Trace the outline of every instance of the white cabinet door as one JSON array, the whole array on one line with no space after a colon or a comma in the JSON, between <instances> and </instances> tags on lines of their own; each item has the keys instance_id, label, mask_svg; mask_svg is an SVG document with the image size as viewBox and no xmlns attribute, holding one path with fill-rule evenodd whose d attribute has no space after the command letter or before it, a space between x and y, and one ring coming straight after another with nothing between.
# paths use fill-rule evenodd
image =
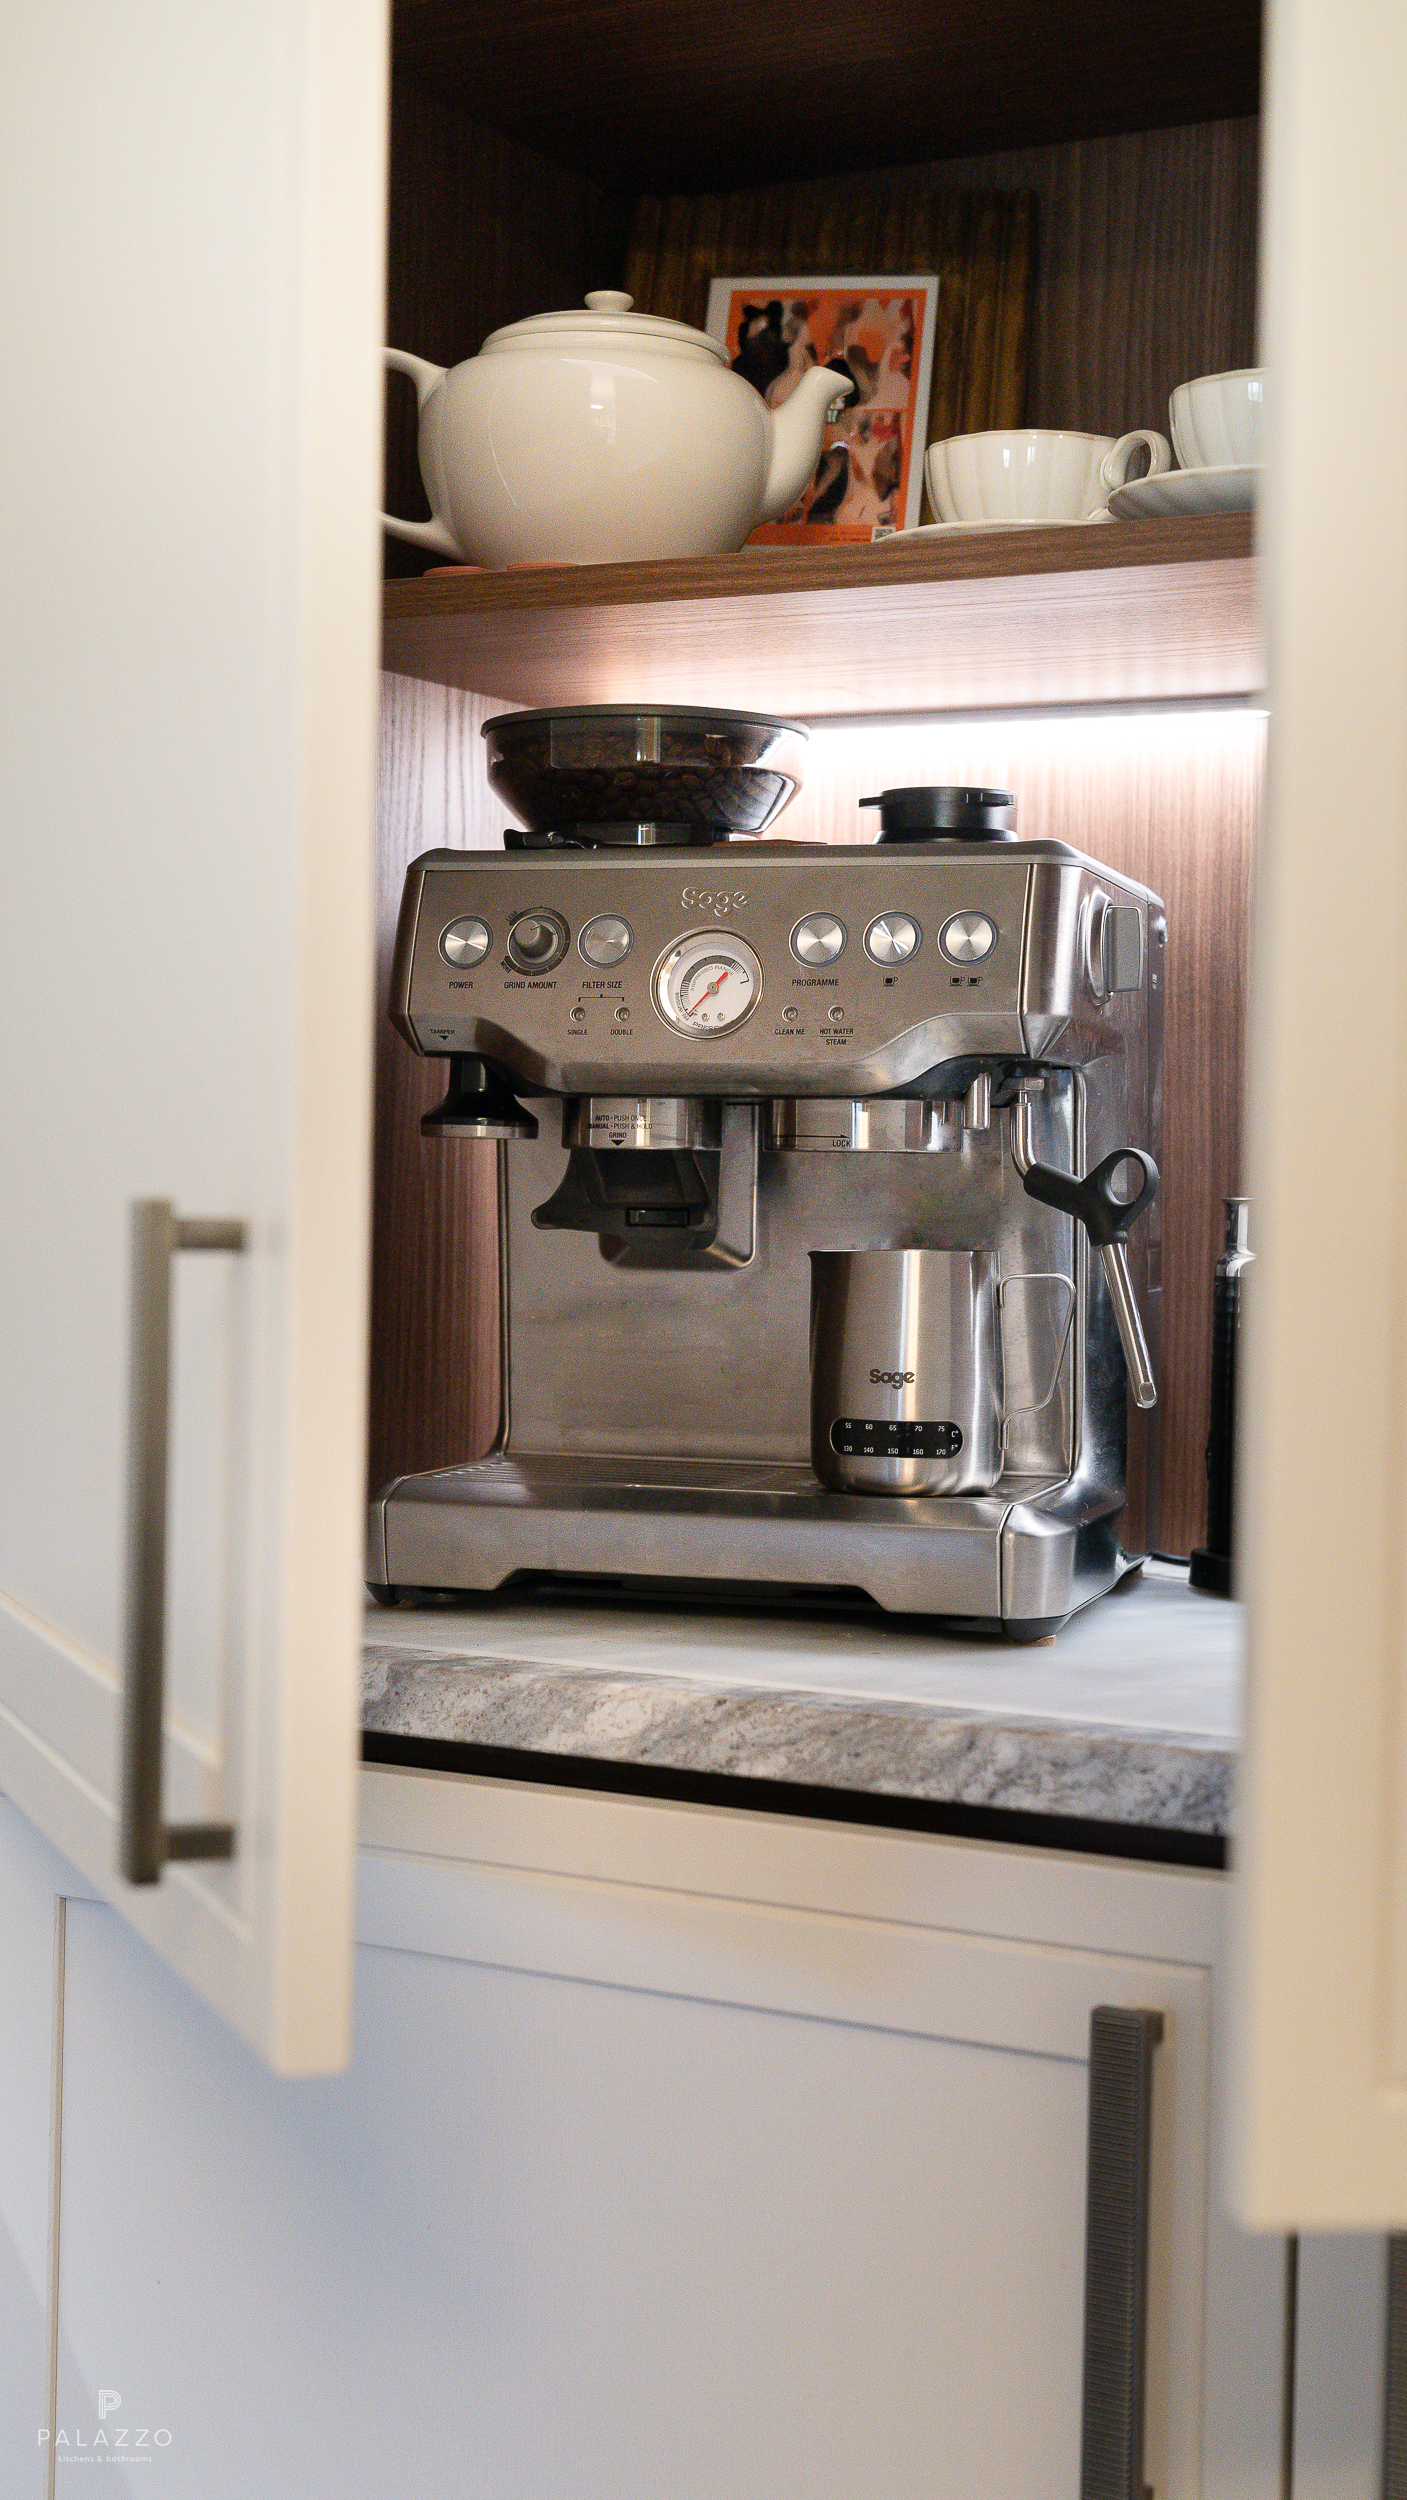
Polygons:
<instances>
[{"instance_id":1,"label":"white cabinet door","mask_svg":"<svg viewBox=\"0 0 1407 2500\"><path fill-rule=\"evenodd\" d=\"M1234 2192L1249 2222L1324 2230L1407 2223L1407 1120L1407 464L1387 448L1407 404L1407 17L1397 0L1271 0L1267 18L1269 144L1264 263L1271 461L1260 519L1272 705L1269 780L1252 990L1251 1169L1259 1254L1250 1289L1252 1375L1248 1467L1249 1711L1237 1851L1241 1919Z\"/></svg>"},{"instance_id":2,"label":"white cabinet door","mask_svg":"<svg viewBox=\"0 0 1407 2500\"><path fill-rule=\"evenodd\" d=\"M1158 2003L1168 2018L1154 2085L1147 2475L1160 2500L1271 2500L1280 2491L1280 2287L1276 2251L1231 2249L1207 2198L1209 1970L1175 1955L1208 1927L1206 1885L1134 1871L1054 1867L1024 1858L730 1817L718 1835L696 1813L471 1785L448 1805L479 1863L434 1862L433 1800L369 1800L369 1821L412 1823L426 1856L364 1855L356 2057L345 2076L292 2083L267 2077L94 1903L69 1905L65 1958L62 2236L56 2422L73 2456L122 2426L161 2441L167 2500L472 2490L482 2500L852 2500L922 2492L928 2500L1070 2500L1080 2485L1089 2008L1101 1999ZM932 1913L1002 1919L1021 1901L1038 1921L1032 1940L927 1924ZM1107 1952L1050 1940L1073 1905L1072 1927L1108 1929ZM727 1879L730 1864L753 1898L678 1889ZM803 1903L859 1896L865 1914Z\"/></svg>"},{"instance_id":3,"label":"white cabinet door","mask_svg":"<svg viewBox=\"0 0 1407 2500\"><path fill-rule=\"evenodd\" d=\"M0 2028L0 2491L12 2500L50 2500L50 2438L56 2381L54 2343L57 2236L56 2154L60 2100L62 1971L67 1903L63 1894L73 1878L9 1803L0 1800L0 2001L5 2008Z\"/></svg>"},{"instance_id":4,"label":"white cabinet door","mask_svg":"<svg viewBox=\"0 0 1407 2500\"><path fill-rule=\"evenodd\" d=\"M280 2069L336 2067L348 2038L363 1448L371 946L370 913L386 108L385 0L148 0L94 10L85 0L12 0L0 15L0 301L10 358L0 417L4 497L0 1077L0 1784L190 1983ZM233 1824L230 1864L170 1863L151 1887L129 1888L115 1872L126 1537L131 1205L146 1198L245 1227L245 1252L176 1260L164 1800L166 1820Z\"/></svg>"}]
</instances>

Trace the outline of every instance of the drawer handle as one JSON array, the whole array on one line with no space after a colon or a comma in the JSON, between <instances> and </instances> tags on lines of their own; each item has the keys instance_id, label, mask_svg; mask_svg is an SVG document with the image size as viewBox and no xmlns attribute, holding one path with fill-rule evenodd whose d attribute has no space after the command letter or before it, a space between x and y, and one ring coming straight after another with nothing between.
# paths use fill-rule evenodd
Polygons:
<instances>
[{"instance_id":1,"label":"drawer handle","mask_svg":"<svg viewBox=\"0 0 1407 2500\"><path fill-rule=\"evenodd\" d=\"M136 1201L132 1211L131 1354L123 1739L119 1861L122 1873L132 1884L154 1884L168 1859L229 1859L234 1855L235 1827L225 1823L166 1824L161 1801L163 1723L172 1263L177 1250L240 1252L247 1247L246 1225L235 1219L178 1218L170 1200Z\"/></svg>"},{"instance_id":2,"label":"drawer handle","mask_svg":"<svg viewBox=\"0 0 1407 2500\"><path fill-rule=\"evenodd\" d=\"M1080 2500L1146 2500L1144 2454L1153 2052L1165 2028L1161 2012L1103 2006L1092 2010L1090 2034L1083 2397Z\"/></svg>"}]
</instances>

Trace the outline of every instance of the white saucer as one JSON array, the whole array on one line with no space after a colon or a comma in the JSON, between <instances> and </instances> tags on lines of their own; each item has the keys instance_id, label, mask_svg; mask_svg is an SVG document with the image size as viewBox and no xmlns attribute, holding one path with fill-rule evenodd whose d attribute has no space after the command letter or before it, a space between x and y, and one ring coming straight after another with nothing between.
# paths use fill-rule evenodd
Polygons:
<instances>
[{"instance_id":1,"label":"white saucer","mask_svg":"<svg viewBox=\"0 0 1407 2500\"><path fill-rule=\"evenodd\" d=\"M1119 520L1253 511L1260 467L1215 466L1197 469L1176 470L1131 481L1111 493L1109 509Z\"/></svg>"},{"instance_id":2,"label":"white saucer","mask_svg":"<svg viewBox=\"0 0 1407 2500\"><path fill-rule=\"evenodd\" d=\"M1088 526L1087 520L1059 516L1052 518L1009 518L975 521L945 521L916 525L911 529L891 534L909 537L920 535L980 533L1050 528Z\"/></svg>"}]
</instances>

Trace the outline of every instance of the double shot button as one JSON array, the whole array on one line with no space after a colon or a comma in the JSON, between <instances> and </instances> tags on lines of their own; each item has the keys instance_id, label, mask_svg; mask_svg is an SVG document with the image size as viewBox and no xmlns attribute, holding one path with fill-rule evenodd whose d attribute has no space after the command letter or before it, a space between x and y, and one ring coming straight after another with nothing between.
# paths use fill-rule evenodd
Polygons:
<instances>
[{"instance_id":1,"label":"double shot button","mask_svg":"<svg viewBox=\"0 0 1407 2500\"><path fill-rule=\"evenodd\" d=\"M986 914L978 910L965 910L951 915L939 933L940 950L949 962L964 966L984 961L996 945L998 932L995 925Z\"/></svg>"}]
</instances>

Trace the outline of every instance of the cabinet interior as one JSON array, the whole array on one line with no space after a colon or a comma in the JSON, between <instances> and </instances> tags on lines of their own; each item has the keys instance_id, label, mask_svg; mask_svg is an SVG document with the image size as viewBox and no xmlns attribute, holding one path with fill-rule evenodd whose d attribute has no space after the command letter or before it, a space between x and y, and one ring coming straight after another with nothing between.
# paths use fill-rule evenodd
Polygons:
<instances>
[{"instance_id":1,"label":"cabinet interior","mask_svg":"<svg viewBox=\"0 0 1407 2500\"><path fill-rule=\"evenodd\" d=\"M748 699L816 724L807 785L783 827L796 838L849 839L861 785L925 778L1003 783L1017 790L1023 827L1067 840L1156 887L1169 906L1162 1544L1182 1552L1202 1536L1211 1285L1223 1195L1238 1187L1249 870L1263 778L1265 723L1258 710L1216 708L1259 684L1260 669L1247 523L1148 524L1077 571L1044 532L1021 564L996 542L919 542L814 592L817 614L790 625L748 556L709 559L684 583L464 575L416 585L428 559L387 537L387 636L378 845L378 1005L370 1475L373 1480L482 1453L498 1412L493 1148L422 1142L418 1114L443 1091L440 1065L415 1060L384 1021L390 947L406 861L433 843L496 843L505 817L487 787L477 730L509 701L733 698L729 653L745 623ZM461 0L399 0L394 17L387 340L447 365L475 352L491 328L621 281L636 196L786 179L1034 191L1039 207L1026 421L1110 433L1166 421L1167 394L1181 378L1254 363L1259 160L1257 8L1160 0L1114 25L1084 0L999 0L978 19L949 0L835 1L711 15L679 0L530 0L509 15ZM410 385L393 377L387 395L386 508L423 515ZM943 665L826 669L815 649L856 647L861 623L870 652L940 653ZM1012 665L955 665L969 617ZM1109 695L1156 708L1090 712Z\"/></svg>"}]
</instances>

